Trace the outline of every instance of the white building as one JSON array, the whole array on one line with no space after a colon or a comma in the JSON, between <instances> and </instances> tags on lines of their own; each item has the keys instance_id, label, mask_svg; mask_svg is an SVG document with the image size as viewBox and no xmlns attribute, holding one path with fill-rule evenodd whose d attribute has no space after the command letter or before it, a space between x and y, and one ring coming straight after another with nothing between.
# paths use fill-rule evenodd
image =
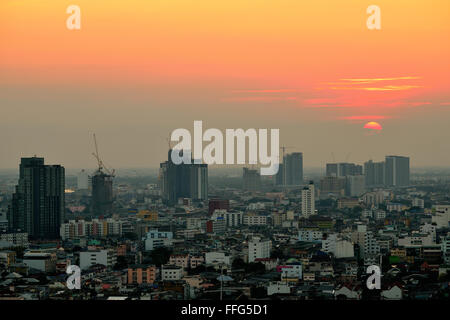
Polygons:
<instances>
[{"instance_id":1,"label":"white building","mask_svg":"<svg viewBox=\"0 0 450 320\"><path fill-rule=\"evenodd\" d=\"M28 239L28 233L20 232L12 232L8 233L1 233L0 236L0 240L2 241L6 241L11 243L15 246L26 248L28 248L29 244Z\"/></svg>"},{"instance_id":2,"label":"white building","mask_svg":"<svg viewBox=\"0 0 450 320\"><path fill-rule=\"evenodd\" d=\"M437 242L436 241L436 226L432 224L428 223L426 223L420 226L420 233L427 234L431 234L433 238L433 243Z\"/></svg>"},{"instance_id":3,"label":"white building","mask_svg":"<svg viewBox=\"0 0 450 320\"><path fill-rule=\"evenodd\" d=\"M432 218L432 223L435 223L438 229L441 228L445 228L449 227L450 215L450 205L435 205L433 209L434 212Z\"/></svg>"},{"instance_id":4,"label":"white building","mask_svg":"<svg viewBox=\"0 0 450 320\"><path fill-rule=\"evenodd\" d=\"M56 262L57 258L55 253L30 251L25 253L23 259L23 263L30 268L36 269L41 271L47 273L55 272L56 268Z\"/></svg>"},{"instance_id":5,"label":"white building","mask_svg":"<svg viewBox=\"0 0 450 320\"><path fill-rule=\"evenodd\" d=\"M375 210L374 217L377 220L382 220L386 218L386 212L383 210L377 209L379 210Z\"/></svg>"},{"instance_id":6,"label":"white building","mask_svg":"<svg viewBox=\"0 0 450 320\"><path fill-rule=\"evenodd\" d=\"M264 209L265 207L265 203L263 202L257 202L255 203L250 203L247 208L250 210L257 210Z\"/></svg>"},{"instance_id":7,"label":"white building","mask_svg":"<svg viewBox=\"0 0 450 320\"><path fill-rule=\"evenodd\" d=\"M232 211L234 212L229 212L223 209L216 209L212 215L211 218L213 220L217 220L217 218L223 218L225 221L225 225L228 227L237 227L243 223L243 216L244 216L242 212L238 212Z\"/></svg>"},{"instance_id":8,"label":"white building","mask_svg":"<svg viewBox=\"0 0 450 320\"><path fill-rule=\"evenodd\" d=\"M88 237L92 236L96 237L117 236L121 236L123 232L123 228L124 222L117 219L110 218L106 219L93 219L92 221L78 220L69 220L69 222L61 224L60 229L60 235L63 240L70 239L76 239L84 237Z\"/></svg>"},{"instance_id":9,"label":"white building","mask_svg":"<svg viewBox=\"0 0 450 320\"><path fill-rule=\"evenodd\" d=\"M145 251L149 251L156 249L154 248L171 246L173 242L173 233L171 232L161 232L157 230L150 230L146 235L144 240L145 244Z\"/></svg>"},{"instance_id":10,"label":"white building","mask_svg":"<svg viewBox=\"0 0 450 320\"><path fill-rule=\"evenodd\" d=\"M161 279L164 281L170 280L172 281L177 280L181 280L183 277L183 268L181 267L170 265L164 265L163 267L162 265L161 275Z\"/></svg>"},{"instance_id":11,"label":"white building","mask_svg":"<svg viewBox=\"0 0 450 320\"><path fill-rule=\"evenodd\" d=\"M205 263L208 264L218 264L216 265L223 264L229 266L231 266L232 260L231 262L231 257L223 252L206 252L205 255Z\"/></svg>"},{"instance_id":12,"label":"white building","mask_svg":"<svg viewBox=\"0 0 450 320\"><path fill-rule=\"evenodd\" d=\"M272 282L268 285L267 290L267 295L270 296L276 294L289 294L291 293L291 289L289 285L285 282L281 282L283 281L279 282Z\"/></svg>"},{"instance_id":13,"label":"white building","mask_svg":"<svg viewBox=\"0 0 450 320\"><path fill-rule=\"evenodd\" d=\"M247 214L248 215L245 215L243 219L243 223L244 225L255 226L267 225L267 217L268 216Z\"/></svg>"},{"instance_id":14,"label":"white building","mask_svg":"<svg viewBox=\"0 0 450 320\"><path fill-rule=\"evenodd\" d=\"M423 209L424 207L424 200L419 198L414 198L412 201L412 206L414 207L418 207Z\"/></svg>"},{"instance_id":15,"label":"white building","mask_svg":"<svg viewBox=\"0 0 450 320\"><path fill-rule=\"evenodd\" d=\"M373 211L370 209L364 209L361 214L362 216L362 218L373 218Z\"/></svg>"},{"instance_id":16,"label":"white building","mask_svg":"<svg viewBox=\"0 0 450 320\"><path fill-rule=\"evenodd\" d=\"M202 225L202 219L198 218L193 218L191 217L186 219L186 229L191 230L197 229L201 229Z\"/></svg>"},{"instance_id":17,"label":"white building","mask_svg":"<svg viewBox=\"0 0 450 320\"><path fill-rule=\"evenodd\" d=\"M342 239L338 239L336 234L331 234L324 240L322 240L322 251L333 254L337 258L345 258L354 257L354 246L352 242Z\"/></svg>"},{"instance_id":18,"label":"white building","mask_svg":"<svg viewBox=\"0 0 450 320\"><path fill-rule=\"evenodd\" d=\"M302 214L304 217L308 217L315 214L315 195L314 184L311 182L308 186L303 188L302 191Z\"/></svg>"},{"instance_id":19,"label":"white building","mask_svg":"<svg viewBox=\"0 0 450 320\"><path fill-rule=\"evenodd\" d=\"M88 268L93 265L98 264L103 265L107 267L113 267L116 262L116 251L112 249L104 249L102 250L94 250L84 251L80 252L80 268L83 270Z\"/></svg>"},{"instance_id":20,"label":"white building","mask_svg":"<svg viewBox=\"0 0 450 320\"><path fill-rule=\"evenodd\" d=\"M255 259L260 258L269 258L270 256L272 246L272 242L269 240L263 240L259 237L254 237L249 241L248 246L248 259L249 263L255 261Z\"/></svg>"},{"instance_id":21,"label":"white building","mask_svg":"<svg viewBox=\"0 0 450 320\"><path fill-rule=\"evenodd\" d=\"M433 240L433 235L431 234L424 234L416 232L414 232L410 235L405 237L400 237L398 240L398 246L407 247L416 247L429 246L435 244Z\"/></svg>"},{"instance_id":22,"label":"white building","mask_svg":"<svg viewBox=\"0 0 450 320\"><path fill-rule=\"evenodd\" d=\"M299 241L314 242L319 242L321 241L323 237L323 233L322 231L314 230L299 230L298 235L298 239Z\"/></svg>"},{"instance_id":23,"label":"white building","mask_svg":"<svg viewBox=\"0 0 450 320\"><path fill-rule=\"evenodd\" d=\"M443 258L446 264L450 264L450 233L448 233L447 236L442 239L441 245L441 249L443 256Z\"/></svg>"},{"instance_id":24,"label":"white building","mask_svg":"<svg viewBox=\"0 0 450 320\"><path fill-rule=\"evenodd\" d=\"M290 264L279 266L276 268L281 271L281 280L284 281L297 281L302 279L302 266L301 262L296 264Z\"/></svg>"}]
</instances>

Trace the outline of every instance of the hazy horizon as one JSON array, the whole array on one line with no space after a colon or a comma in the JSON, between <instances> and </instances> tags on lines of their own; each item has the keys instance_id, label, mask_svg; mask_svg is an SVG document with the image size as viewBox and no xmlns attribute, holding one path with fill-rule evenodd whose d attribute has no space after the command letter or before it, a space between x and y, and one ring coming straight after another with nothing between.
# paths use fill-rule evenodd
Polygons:
<instances>
[{"instance_id":1,"label":"hazy horizon","mask_svg":"<svg viewBox=\"0 0 450 320\"><path fill-rule=\"evenodd\" d=\"M57 163L69 167L94 167L92 134L97 133L101 158L112 168L156 166L166 158L168 136L177 128L193 129L193 120L202 120L205 128L221 129L252 128L280 129L280 145L293 147L286 151L303 151L305 167L322 167L328 162L348 162L381 161L388 154L410 156L412 167L449 166L450 81L449 1L437 1L431 6L425 1L398 2L378 0L383 16L381 30L367 30L367 3L355 0L306 2L286 0L271 2L229 0L225 2L207 1L191 2L180 0L146 2L129 0L125 7L120 2L78 0L82 18L81 30L68 30L65 23L67 3L51 1L6 1L0 2L0 101L2 112L0 119L0 168L16 168L21 157L37 155L45 158L47 163Z\"/></svg>"}]
</instances>

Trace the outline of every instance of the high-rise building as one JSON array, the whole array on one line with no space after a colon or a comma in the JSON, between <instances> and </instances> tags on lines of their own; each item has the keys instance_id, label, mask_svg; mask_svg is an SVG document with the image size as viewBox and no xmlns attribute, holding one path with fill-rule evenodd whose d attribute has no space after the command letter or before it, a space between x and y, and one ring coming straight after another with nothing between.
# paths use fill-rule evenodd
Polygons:
<instances>
[{"instance_id":1,"label":"high-rise building","mask_svg":"<svg viewBox=\"0 0 450 320\"><path fill-rule=\"evenodd\" d=\"M256 191L260 189L261 185L261 177L259 172L257 169L243 168L243 190L250 191Z\"/></svg>"},{"instance_id":2,"label":"high-rise building","mask_svg":"<svg viewBox=\"0 0 450 320\"><path fill-rule=\"evenodd\" d=\"M83 169L77 174L77 189L80 190L87 190L89 187L89 177L87 172Z\"/></svg>"},{"instance_id":3,"label":"high-rise building","mask_svg":"<svg viewBox=\"0 0 450 320\"><path fill-rule=\"evenodd\" d=\"M336 163L327 163L326 166L326 176L332 176L337 177L338 175L338 164Z\"/></svg>"},{"instance_id":4,"label":"high-rise building","mask_svg":"<svg viewBox=\"0 0 450 320\"><path fill-rule=\"evenodd\" d=\"M315 194L314 185L312 181L311 181L308 186L304 187L302 190L302 216L307 217L308 217L315 214Z\"/></svg>"},{"instance_id":5,"label":"high-rise building","mask_svg":"<svg viewBox=\"0 0 450 320\"><path fill-rule=\"evenodd\" d=\"M279 168L278 172L276 176L276 185L280 185L297 186L303 184L303 155L300 151L284 155L282 164L279 164Z\"/></svg>"},{"instance_id":6,"label":"high-rise building","mask_svg":"<svg viewBox=\"0 0 450 320\"><path fill-rule=\"evenodd\" d=\"M330 163L326 164L326 176L344 177L352 175L362 175L363 173L362 167L363 166L352 163Z\"/></svg>"},{"instance_id":7,"label":"high-rise building","mask_svg":"<svg viewBox=\"0 0 450 320\"><path fill-rule=\"evenodd\" d=\"M172 162L171 155L172 150L169 150L168 156L168 160L160 164L160 186L163 198L167 203L171 205L176 203L179 198L190 198L194 200L206 200L208 197L208 168L207 164L186 164L182 163L177 165Z\"/></svg>"},{"instance_id":8,"label":"high-rise building","mask_svg":"<svg viewBox=\"0 0 450 320\"><path fill-rule=\"evenodd\" d=\"M279 169L275 177L275 184L278 185L284 185L284 164L282 163L279 164Z\"/></svg>"},{"instance_id":9,"label":"high-rise building","mask_svg":"<svg viewBox=\"0 0 450 320\"><path fill-rule=\"evenodd\" d=\"M388 186L408 186L410 183L410 158L402 156L386 156L385 161L385 184Z\"/></svg>"},{"instance_id":10,"label":"high-rise building","mask_svg":"<svg viewBox=\"0 0 450 320\"><path fill-rule=\"evenodd\" d=\"M372 160L368 160L370 161L364 163L364 168L365 182L367 187L376 187L383 186L385 183L385 162L373 162Z\"/></svg>"},{"instance_id":11,"label":"high-rise building","mask_svg":"<svg viewBox=\"0 0 450 320\"><path fill-rule=\"evenodd\" d=\"M351 176L347 176L346 179L346 195L349 196L354 197L358 197L364 193L365 191L365 176L363 175L353 175Z\"/></svg>"},{"instance_id":12,"label":"high-rise building","mask_svg":"<svg viewBox=\"0 0 450 320\"><path fill-rule=\"evenodd\" d=\"M303 154L300 152L296 152L285 155L283 162L284 162L284 167L285 185L303 185Z\"/></svg>"},{"instance_id":13,"label":"high-rise building","mask_svg":"<svg viewBox=\"0 0 450 320\"><path fill-rule=\"evenodd\" d=\"M91 206L92 212L95 216L106 215L112 214L113 208L113 176L105 173L101 170L97 170L91 178L92 184L92 189Z\"/></svg>"},{"instance_id":14,"label":"high-rise building","mask_svg":"<svg viewBox=\"0 0 450 320\"><path fill-rule=\"evenodd\" d=\"M259 237L253 237L248 243L248 261L249 263L253 262L257 259L262 258L269 258L270 256L271 251L272 247L272 244L271 240L264 240Z\"/></svg>"},{"instance_id":15,"label":"high-rise building","mask_svg":"<svg viewBox=\"0 0 450 320\"><path fill-rule=\"evenodd\" d=\"M37 239L58 239L60 226L64 222L65 206L65 168L59 165L44 165L44 158L32 157L30 158L22 158L20 166L19 179L11 204L8 209L8 225L11 230L20 230L29 234L30 238Z\"/></svg>"},{"instance_id":16,"label":"high-rise building","mask_svg":"<svg viewBox=\"0 0 450 320\"><path fill-rule=\"evenodd\" d=\"M331 195L335 197L339 197L345 195L346 177L327 176L323 177L320 181L320 198L322 199L326 198Z\"/></svg>"}]
</instances>

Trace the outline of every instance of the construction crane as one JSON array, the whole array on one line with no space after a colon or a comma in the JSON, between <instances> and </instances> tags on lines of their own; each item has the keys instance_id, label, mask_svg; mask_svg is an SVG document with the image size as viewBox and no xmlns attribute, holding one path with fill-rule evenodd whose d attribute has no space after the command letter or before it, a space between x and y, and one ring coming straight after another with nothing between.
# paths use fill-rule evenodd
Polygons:
<instances>
[{"instance_id":1,"label":"construction crane","mask_svg":"<svg viewBox=\"0 0 450 320\"><path fill-rule=\"evenodd\" d=\"M106 167L104 163L99 156L97 140L94 132L93 136L95 148L95 152L91 154L96 158L98 165L98 171L102 172L103 168L110 176L114 177L115 170L113 169L111 170Z\"/></svg>"},{"instance_id":2,"label":"construction crane","mask_svg":"<svg viewBox=\"0 0 450 320\"><path fill-rule=\"evenodd\" d=\"M295 148L292 146L281 146L280 148L282 151L283 160L284 160L285 152L285 150L291 148Z\"/></svg>"}]
</instances>

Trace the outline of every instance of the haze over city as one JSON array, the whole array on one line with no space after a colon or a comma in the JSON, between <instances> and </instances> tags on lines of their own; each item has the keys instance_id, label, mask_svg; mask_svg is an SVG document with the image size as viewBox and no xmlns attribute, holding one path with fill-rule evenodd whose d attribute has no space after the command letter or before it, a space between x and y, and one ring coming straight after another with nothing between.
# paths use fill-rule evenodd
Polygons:
<instances>
[{"instance_id":1,"label":"haze over city","mask_svg":"<svg viewBox=\"0 0 450 320\"><path fill-rule=\"evenodd\" d=\"M97 132L102 156L114 167L157 167L167 153L167 139L176 128L192 129L193 120L202 120L207 128L280 128L280 145L294 146L290 151L304 152L304 167L323 167L326 162L337 161L363 162L369 159L381 161L387 153L411 156L411 167L446 166L450 163L448 119L450 115L449 18L450 2L436 0L431 7L426 1L376 1L382 9L382 29L376 32L367 29L365 24L367 4L356 0L302 2L285 0L274 2L249 1L201 2L194 4L184 0L146 2L131 0L124 7L120 2L79 0L78 4L82 9L82 29L72 33L64 25L66 4L52 1L2 1L0 9L0 94L2 113L0 120L0 168L15 168L21 156L43 155L48 163L61 163L68 168L94 168L92 134ZM363 128L367 122L378 122L380 129Z\"/></svg>"}]
</instances>

